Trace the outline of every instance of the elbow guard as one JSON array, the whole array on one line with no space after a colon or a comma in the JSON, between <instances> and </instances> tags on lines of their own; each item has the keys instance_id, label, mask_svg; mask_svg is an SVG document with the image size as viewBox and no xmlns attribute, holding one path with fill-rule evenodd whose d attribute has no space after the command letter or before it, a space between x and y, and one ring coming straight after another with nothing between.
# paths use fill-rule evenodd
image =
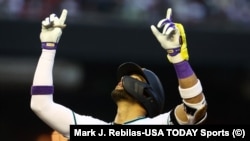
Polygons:
<instances>
[{"instance_id":1,"label":"elbow guard","mask_svg":"<svg viewBox=\"0 0 250 141\"><path fill-rule=\"evenodd\" d=\"M179 86L179 90L183 103L182 107L183 106L187 116L187 120L183 121L177 118L178 123L184 125L189 125L200 124L204 122L206 120L207 116L207 105L204 95L203 98L199 103L190 103L184 100L187 99L192 98L196 96L197 96L202 93L202 86L199 79L198 79L197 83L193 86L189 88L186 88L184 89Z\"/></svg>"},{"instance_id":2,"label":"elbow guard","mask_svg":"<svg viewBox=\"0 0 250 141\"><path fill-rule=\"evenodd\" d=\"M207 104L204 96L202 100L198 103L192 104L194 103L189 103L184 100L183 99L183 104L186 114L187 112L188 123L185 124L201 124L206 120L207 116Z\"/></svg>"}]
</instances>

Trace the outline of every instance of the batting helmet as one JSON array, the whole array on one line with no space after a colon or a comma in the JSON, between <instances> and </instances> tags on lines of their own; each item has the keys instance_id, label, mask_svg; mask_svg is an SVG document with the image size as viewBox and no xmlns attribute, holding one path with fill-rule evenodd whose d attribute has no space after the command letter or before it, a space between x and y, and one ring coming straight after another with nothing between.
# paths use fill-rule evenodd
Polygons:
<instances>
[{"instance_id":1,"label":"batting helmet","mask_svg":"<svg viewBox=\"0 0 250 141\"><path fill-rule=\"evenodd\" d=\"M127 62L122 64L118 67L117 76L118 74L118 80L120 80L122 76L123 78L122 80L124 89L133 97L139 101L141 105L145 108L147 112L147 116L152 117L153 117L163 112L164 105L165 101L165 95L164 90L162 86L162 84L156 74L150 70L141 67L135 63L131 62ZM146 83L141 81L136 80L129 76L127 76L132 74L137 74L141 75L145 78L147 82Z\"/></svg>"}]
</instances>

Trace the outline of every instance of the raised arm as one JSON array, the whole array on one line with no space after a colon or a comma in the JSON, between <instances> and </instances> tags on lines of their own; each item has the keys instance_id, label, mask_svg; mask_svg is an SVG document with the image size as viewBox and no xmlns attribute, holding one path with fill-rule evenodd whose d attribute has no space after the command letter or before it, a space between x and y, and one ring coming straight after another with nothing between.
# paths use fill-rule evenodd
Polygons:
<instances>
[{"instance_id":1,"label":"raised arm","mask_svg":"<svg viewBox=\"0 0 250 141\"><path fill-rule=\"evenodd\" d=\"M40 35L41 45L42 51L34 74L33 83L31 87L31 100L30 104L31 108L40 119L42 120L52 128L65 135L65 136L69 136L69 125L73 123L73 115L71 110L65 107L54 102L53 99L54 86L53 85L53 68L56 51L57 47L58 47L58 43L62 34L62 30L66 25L64 24L67 16L67 10L63 10L59 19L55 14L51 14L49 17L45 18L42 22L42 27Z\"/></svg>"},{"instance_id":2,"label":"raised arm","mask_svg":"<svg viewBox=\"0 0 250 141\"><path fill-rule=\"evenodd\" d=\"M198 124L203 123L206 118L207 114L207 105L200 81L197 77L189 62L189 53L188 55L186 36L184 28L182 24L172 22L171 15L172 17L172 10L173 9L169 8L166 14L166 18L159 21L157 27L163 29L161 33L154 25L150 26L153 33L159 42L161 44L162 48L166 50L168 59L173 65L175 69L179 83L179 87L178 87L183 103L175 107L171 114L173 124L180 124L184 125L189 124Z\"/></svg>"}]
</instances>

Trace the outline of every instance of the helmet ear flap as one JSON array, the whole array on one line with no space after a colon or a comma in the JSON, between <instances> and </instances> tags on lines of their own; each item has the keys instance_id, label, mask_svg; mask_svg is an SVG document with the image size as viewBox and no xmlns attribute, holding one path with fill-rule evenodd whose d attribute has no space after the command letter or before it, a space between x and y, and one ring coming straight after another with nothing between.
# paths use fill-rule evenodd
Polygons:
<instances>
[{"instance_id":1,"label":"helmet ear flap","mask_svg":"<svg viewBox=\"0 0 250 141\"><path fill-rule=\"evenodd\" d=\"M143 107L147 110L147 116L152 117L158 114L160 112L157 110L161 109L158 107L157 100L156 102L154 95L156 94L153 94L154 92L150 85L144 82L142 82L129 76L124 76L122 79L122 83L125 90L126 91L133 97L141 103Z\"/></svg>"},{"instance_id":2,"label":"helmet ear flap","mask_svg":"<svg viewBox=\"0 0 250 141\"><path fill-rule=\"evenodd\" d=\"M144 98L144 90L147 86L148 88L148 84L145 83L137 80L129 76L123 76L122 81L123 86L125 90L135 98L137 99L142 97L143 96Z\"/></svg>"}]
</instances>

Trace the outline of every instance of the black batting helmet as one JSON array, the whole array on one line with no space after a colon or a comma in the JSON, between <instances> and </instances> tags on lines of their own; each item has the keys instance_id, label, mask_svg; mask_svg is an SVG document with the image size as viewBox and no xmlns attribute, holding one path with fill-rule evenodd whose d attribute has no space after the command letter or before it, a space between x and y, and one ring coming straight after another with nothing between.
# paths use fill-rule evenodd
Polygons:
<instances>
[{"instance_id":1,"label":"black batting helmet","mask_svg":"<svg viewBox=\"0 0 250 141\"><path fill-rule=\"evenodd\" d=\"M147 112L147 116L152 117L153 117L163 112L164 105L165 101L165 95L164 90L162 86L162 84L156 74L150 70L141 67L135 63L131 62L127 62L122 64L118 67L117 75L118 73L118 81L123 77L122 82L123 80L123 86L126 91L133 97L139 101L141 105L145 108ZM128 76L128 75L132 75L130 74L137 74L141 75L145 78L147 82L145 83L146 82L139 81Z\"/></svg>"}]
</instances>

